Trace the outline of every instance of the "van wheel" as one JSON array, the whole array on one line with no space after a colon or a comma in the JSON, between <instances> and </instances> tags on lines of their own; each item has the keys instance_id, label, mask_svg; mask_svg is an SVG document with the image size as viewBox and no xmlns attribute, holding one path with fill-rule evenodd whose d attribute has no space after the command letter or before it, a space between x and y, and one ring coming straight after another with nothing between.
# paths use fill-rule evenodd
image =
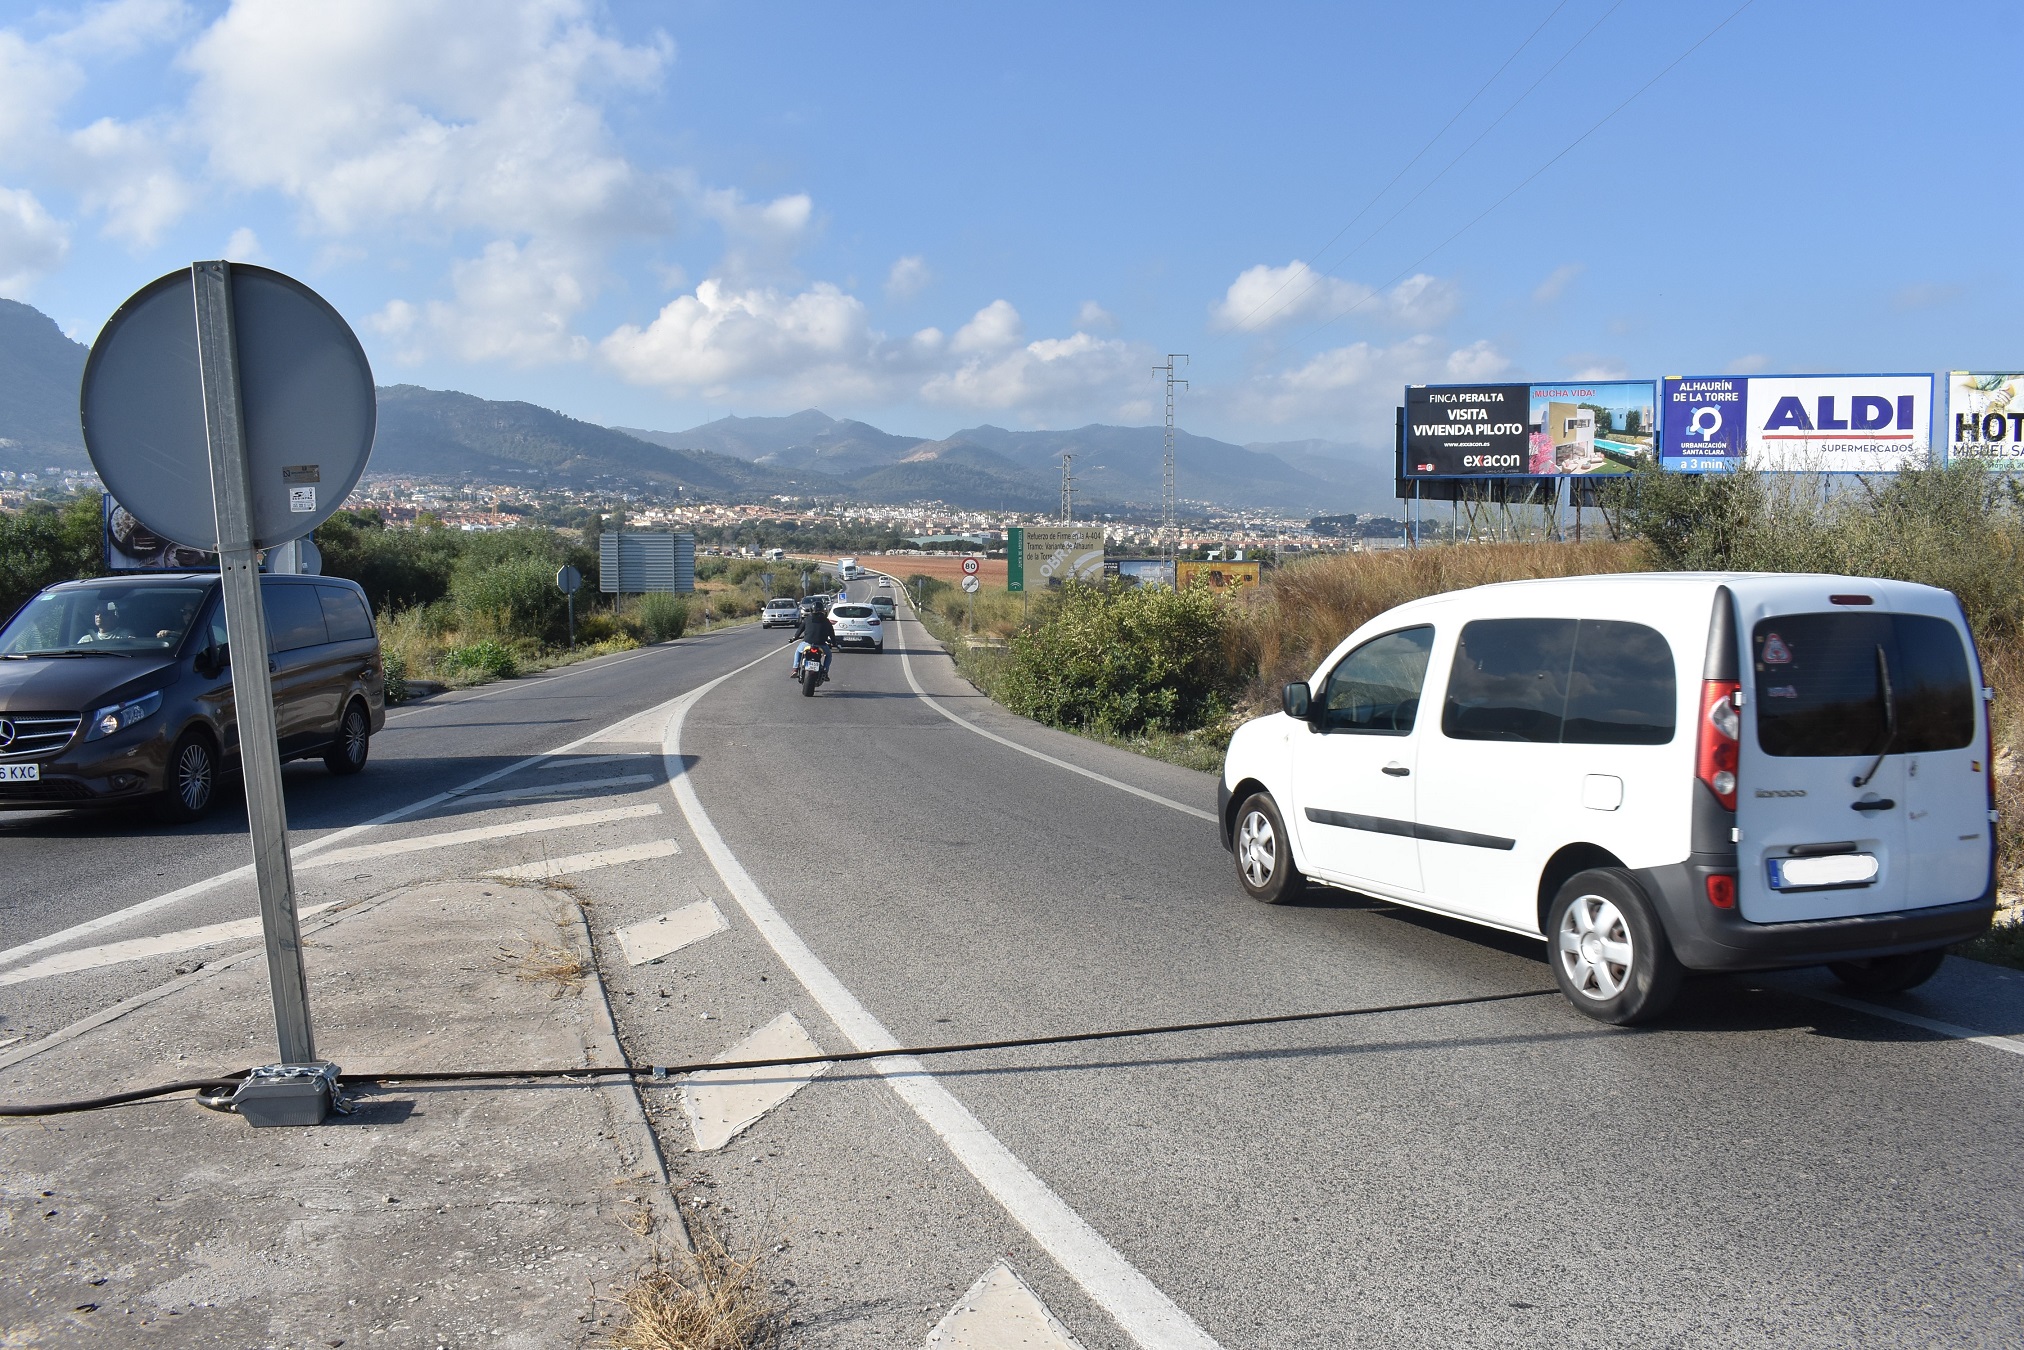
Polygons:
<instances>
[{"instance_id":1,"label":"van wheel","mask_svg":"<svg viewBox=\"0 0 2024 1350\"><path fill-rule=\"evenodd\" d=\"M216 748L208 734L193 728L182 735L173 746L167 764L163 789L156 800L156 814L163 820L174 823L194 822L208 814L217 799L219 766Z\"/></svg>"},{"instance_id":2,"label":"van wheel","mask_svg":"<svg viewBox=\"0 0 2024 1350\"><path fill-rule=\"evenodd\" d=\"M352 775L363 769L369 756L370 720L364 707L356 701L349 704L341 721L337 737L322 757L329 771L337 775Z\"/></svg>"},{"instance_id":3,"label":"van wheel","mask_svg":"<svg viewBox=\"0 0 2024 1350\"><path fill-rule=\"evenodd\" d=\"M1584 1014L1607 1023L1623 1026L1650 1020L1665 1012L1676 996L1684 973L1647 897L1632 876L1621 868L1600 868L1578 873L1562 886L1550 909L1547 929L1553 974L1564 995Z\"/></svg>"},{"instance_id":4,"label":"van wheel","mask_svg":"<svg viewBox=\"0 0 2024 1350\"><path fill-rule=\"evenodd\" d=\"M1298 897L1305 890L1305 879L1294 866L1288 834L1272 796L1261 791L1247 798L1239 808L1232 842L1239 882L1250 897L1266 904L1281 904Z\"/></svg>"},{"instance_id":5,"label":"van wheel","mask_svg":"<svg viewBox=\"0 0 2024 1350\"><path fill-rule=\"evenodd\" d=\"M1946 955L1944 948L1872 958L1866 960L1830 963L1829 969L1843 985L1856 992L1873 995L1891 994L1906 991L1925 982L1938 972Z\"/></svg>"}]
</instances>

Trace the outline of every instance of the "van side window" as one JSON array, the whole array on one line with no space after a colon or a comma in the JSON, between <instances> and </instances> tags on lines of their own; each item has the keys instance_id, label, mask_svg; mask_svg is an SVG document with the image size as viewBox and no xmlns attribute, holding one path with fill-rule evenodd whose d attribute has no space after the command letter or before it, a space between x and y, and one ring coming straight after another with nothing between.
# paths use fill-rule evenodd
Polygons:
<instances>
[{"instance_id":1,"label":"van side window","mask_svg":"<svg viewBox=\"0 0 2024 1350\"><path fill-rule=\"evenodd\" d=\"M1442 732L1451 739L1554 743L1560 740L1578 621L1570 619L1500 619L1472 621L1464 626L1457 647L1443 711Z\"/></svg>"},{"instance_id":2,"label":"van side window","mask_svg":"<svg viewBox=\"0 0 2024 1350\"><path fill-rule=\"evenodd\" d=\"M1554 743L1655 745L1671 742L1675 731L1677 689L1673 654L1663 635L1645 625L1618 621L1557 619L1478 620L1463 627L1443 709L1443 733L1451 739Z\"/></svg>"},{"instance_id":3,"label":"van side window","mask_svg":"<svg viewBox=\"0 0 2024 1350\"><path fill-rule=\"evenodd\" d=\"M1561 740L1566 743L1653 745L1668 744L1673 738L1677 713L1677 689L1673 654L1664 636L1647 626L1630 622L1580 619Z\"/></svg>"},{"instance_id":4,"label":"van side window","mask_svg":"<svg viewBox=\"0 0 2024 1350\"><path fill-rule=\"evenodd\" d=\"M335 642L370 639L374 636L371 618L359 596L347 588L320 585L316 587L321 604L322 612L330 641Z\"/></svg>"},{"instance_id":5,"label":"van side window","mask_svg":"<svg viewBox=\"0 0 2024 1350\"><path fill-rule=\"evenodd\" d=\"M1434 633L1432 627L1418 627L1388 634L1361 645L1338 662L1327 679L1315 724L1319 730L1401 735L1410 733L1414 726Z\"/></svg>"},{"instance_id":6,"label":"van side window","mask_svg":"<svg viewBox=\"0 0 2024 1350\"><path fill-rule=\"evenodd\" d=\"M263 586L262 597L268 631L270 651L277 653L323 644L328 638L321 606L317 598L318 587L308 584L271 584Z\"/></svg>"}]
</instances>

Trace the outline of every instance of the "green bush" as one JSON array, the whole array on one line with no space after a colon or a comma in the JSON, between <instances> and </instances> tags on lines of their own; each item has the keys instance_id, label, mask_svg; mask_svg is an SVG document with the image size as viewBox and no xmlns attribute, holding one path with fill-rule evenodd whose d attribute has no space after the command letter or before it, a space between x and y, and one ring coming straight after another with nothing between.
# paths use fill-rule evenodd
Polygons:
<instances>
[{"instance_id":1,"label":"green bush","mask_svg":"<svg viewBox=\"0 0 2024 1350\"><path fill-rule=\"evenodd\" d=\"M469 677L512 678L517 674L518 666L513 652L499 641L487 640L452 649L440 659L439 668L447 674Z\"/></svg>"},{"instance_id":2,"label":"green bush","mask_svg":"<svg viewBox=\"0 0 2024 1350\"><path fill-rule=\"evenodd\" d=\"M1074 586L1064 588L1055 611L1035 629L1015 635L996 691L1007 708L1045 723L1127 736L1153 731L1184 732L1221 717L1248 672L1233 669L1225 654L1222 601L1206 589L1181 590L1112 586L1101 588Z\"/></svg>"},{"instance_id":3,"label":"green bush","mask_svg":"<svg viewBox=\"0 0 2024 1350\"><path fill-rule=\"evenodd\" d=\"M44 587L63 581L100 575L103 570L103 533L100 495L96 493L82 493L59 505L36 502L15 513L0 512L0 623Z\"/></svg>"},{"instance_id":4,"label":"green bush","mask_svg":"<svg viewBox=\"0 0 2024 1350\"><path fill-rule=\"evenodd\" d=\"M645 641L651 643L663 642L681 637L686 630L690 618L689 604L686 597L668 592L651 592L641 596L635 613Z\"/></svg>"},{"instance_id":5,"label":"green bush","mask_svg":"<svg viewBox=\"0 0 2024 1350\"><path fill-rule=\"evenodd\" d=\"M467 621L489 622L502 633L557 643L567 641L566 598L553 582L557 565L549 558L524 557L500 559L479 567L470 560L460 565L451 585L455 603Z\"/></svg>"},{"instance_id":6,"label":"green bush","mask_svg":"<svg viewBox=\"0 0 2024 1350\"><path fill-rule=\"evenodd\" d=\"M408 673L406 657L401 653L382 651L383 690L385 702L390 705L404 703L408 697L407 679Z\"/></svg>"}]
</instances>

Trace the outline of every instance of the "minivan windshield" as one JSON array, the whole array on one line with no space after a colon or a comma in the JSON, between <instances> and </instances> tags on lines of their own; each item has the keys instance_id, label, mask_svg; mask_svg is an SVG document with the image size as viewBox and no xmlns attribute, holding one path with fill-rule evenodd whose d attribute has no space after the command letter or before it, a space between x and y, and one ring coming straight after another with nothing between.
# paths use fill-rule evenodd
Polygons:
<instances>
[{"instance_id":1,"label":"minivan windshield","mask_svg":"<svg viewBox=\"0 0 2024 1350\"><path fill-rule=\"evenodd\" d=\"M1831 612L1777 616L1757 622L1752 635L1758 740L1766 755L1785 757L1824 757L1933 752L1967 747L1975 736L1975 697L1964 647L1957 627L1942 618L1903 614ZM1885 689L1890 690L1890 710L1886 712Z\"/></svg>"},{"instance_id":2,"label":"minivan windshield","mask_svg":"<svg viewBox=\"0 0 2024 1350\"><path fill-rule=\"evenodd\" d=\"M109 581L95 585L51 590L34 597L0 633L0 657L111 655L173 651L179 647L202 608L210 587L198 583L187 586L140 585L129 582Z\"/></svg>"}]
</instances>

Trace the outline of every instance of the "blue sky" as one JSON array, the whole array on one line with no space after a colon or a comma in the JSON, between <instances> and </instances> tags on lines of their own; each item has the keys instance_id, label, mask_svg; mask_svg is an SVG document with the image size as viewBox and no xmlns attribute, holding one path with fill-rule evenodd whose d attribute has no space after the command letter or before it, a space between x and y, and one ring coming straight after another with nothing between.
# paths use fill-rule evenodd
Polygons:
<instances>
[{"instance_id":1,"label":"blue sky","mask_svg":"<svg viewBox=\"0 0 2024 1350\"><path fill-rule=\"evenodd\" d=\"M119 1L107 4L0 3L0 294L34 303L86 342L127 293L195 257L236 256L300 275L353 319L381 379L536 401L597 422L664 428L809 406L926 436L985 421L1019 428L1156 420L1155 360L1191 352L1183 425L1240 442L1308 437L1381 445L1404 381L2019 366L2012 57L2024 36L2024 6L1713 0L1211 6L631 3L615 0Z\"/></svg>"}]
</instances>

